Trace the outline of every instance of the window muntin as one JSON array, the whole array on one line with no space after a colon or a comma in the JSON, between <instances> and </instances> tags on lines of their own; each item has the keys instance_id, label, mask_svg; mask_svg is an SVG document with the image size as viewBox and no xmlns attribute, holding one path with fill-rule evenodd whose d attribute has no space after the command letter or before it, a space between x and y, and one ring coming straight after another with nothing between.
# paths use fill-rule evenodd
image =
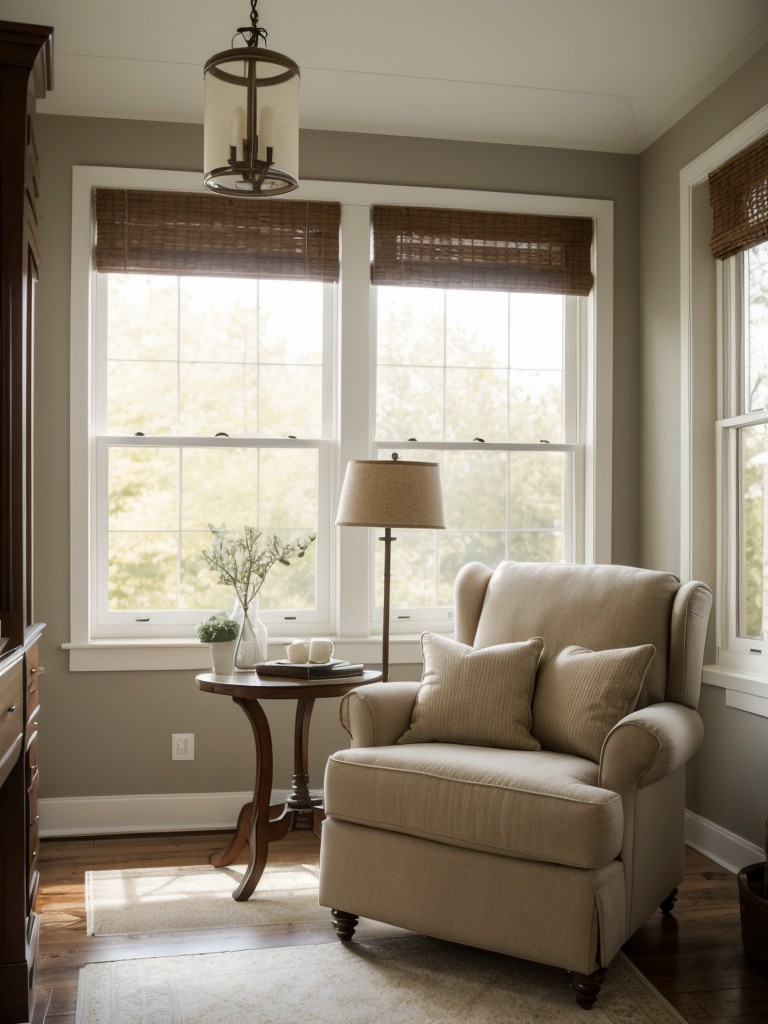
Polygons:
<instances>
[{"instance_id":1,"label":"window muntin","mask_svg":"<svg viewBox=\"0 0 768 1024\"><path fill-rule=\"evenodd\" d=\"M381 286L377 288L377 438L418 436L419 440L466 441L478 436L497 441L564 440L563 399L565 300L563 296L405 287Z\"/></svg>"},{"instance_id":2,"label":"window muntin","mask_svg":"<svg viewBox=\"0 0 768 1024\"><path fill-rule=\"evenodd\" d=\"M768 625L766 621L766 587L768 583L768 538L766 534L767 519L765 513L768 496L768 423L761 423L736 429L738 453L739 537L739 589L738 634L740 638L763 641L768 635Z\"/></svg>"},{"instance_id":3,"label":"window muntin","mask_svg":"<svg viewBox=\"0 0 768 1024\"><path fill-rule=\"evenodd\" d=\"M231 594L207 580L200 551L210 543L209 522L236 530L247 524L288 539L298 534L317 533L318 541L289 573L273 570L259 598L264 617L327 621L327 580L318 579L318 567L329 559L320 536L321 503L328 501L327 442L322 442L329 342L326 332L334 287L313 282L127 274L95 274L96 324L94 363L101 386L96 389L95 417L99 472L95 496L97 551L94 561L94 635L186 634L203 613L231 603ZM312 445L287 439L313 438Z\"/></svg>"},{"instance_id":4,"label":"window muntin","mask_svg":"<svg viewBox=\"0 0 768 1024\"><path fill-rule=\"evenodd\" d=\"M743 296L744 306L744 398L742 412L751 412L768 408L768 242L747 250L744 254Z\"/></svg>"},{"instance_id":5,"label":"window muntin","mask_svg":"<svg viewBox=\"0 0 768 1024\"><path fill-rule=\"evenodd\" d=\"M456 289L380 286L376 288L377 332L377 445L379 458L408 451L410 441L420 442L416 458L440 462L448 529L420 537L416 531L398 531L397 572L392 574L391 595L396 629L414 620L449 620L453 583L460 567L473 559L493 565L506 558L529 561L562 561L575 559L574 490L577 476L578 424L576 395L578 358L577 299L556 295ZM375 608L382 605L383 552L377 550Z\"/></svg>"},{"instance_id":6,"label":"window muntin","mask_svg":"<svg viewBox=\"0 0 768 1024\"><path fill-rule=\"evenodd\" d=\"M721 637L720 662L761 672L754 658L768 650L768 445L768 243L762 243L731 257L724 263L721 275L723 342L723 418L718 424L723 485L722 542L724 556L727 629Z\"/></svg>"},{"instance_id":7,"label":"window muntin","mask_svg":"<svg viewBox=\"0 0 768 1024\"><path fill-rule=\"evenodd\" d=\"M329 504L320 504L320 534L331 537L325 572L333 588L328 623L303 627L311 633L333 631L340 655L358 660L370 658L376 643L376 620L370 618L368 597L376 544L375 531L333 529L336 499L347 459L378 457L373 432L375 408L367 382L375 382L375 352L365 341L371 327L371 292L367 275L370 211L375 204L410 203L559 216L588 217L594 224L593 268L596 284L579 311L579 331L583 341L577 375L583 445L569 461L575 464L575 560L609 561L611 557L611 471L613 275L613 205L611 201L423 188L302 181L298 199L331 204L341 199L342 268L345 285L330 311L331 325L326 324L326 338L336 328L338 347L325 361L325 385L336 389L331 422L325 424L325 441L318 441L320 476L328 480ZM180 190L189 194L200 190L199 174L187 172L77 166L73 172L73 245L71 307L71 565L88 569L71 573L71 642L66 643L71 671L196 667L205 663L190 627L178 644L122 640L119 629L108 628L97 637L92 628L95 594L91 572L96 550L94 481L101 472L93 425L94 398L104 383L95 377L91 341L94 324L91 218L93 188ZM395 660L418 661L418 644L404 639L393 648ZM302 634L301 622L269 626L273 638ZM161 640L172 635L160 626L141 635ZM372 559L364 557L369 544Z\"/></svg>"},{"instance_id":8,"label":"window muntin","mask_svg":"<svg viewBox=\"0 0 768 1024\"><path fill-rule=\"evenodd\" d=\"M221 432L240 437L322 436L324 285L314 282L107 273L98 293L106 304L106 344L107 378L104 415L107 434L124 434L213 436Z\"/></svg>"},{"instance_id":9,"label":"window muntin","mask_svg":"<svg viewBox=\"0 0 768 1024\"><path fill-rule=\"evenodd\" d=\"M742 371L740 413L754 421L734 428L737 455L738 551L738 598L737 637L749 641L765 641L768 637L768 544L766 506L768 499L768 351L768 242L747 250L737 258L742 264L741 273L734 278L742 287L743 312L738 321L742 326L740 344Z\"/></svg>"},{"instance_id":10,"label":"window muntin","mask_svg":"<svg viewBox=\"0 0 768 1024\"><path fill-rule=\"evenodd\" d=\"M398 530L397 534L396 567L391 580L391 599L395 619L402 624L412 620L433 619L448 621L451 613L454 583L459 570L471 560L494 566L503 560L567 562L572 531L567 528L573 482L573 454L559 450L431 450L420 449L409 456L440 463L447 529L438 531ZM382 608L383 551L376 547L376 609ZM393 449L403 454L405 445L394 449L379 448L378 456L386 459Z\"/></svg>"},{"instance_id":11,"label":"window muntin","mask_svg":"<svg viewBox=\"0 0 768 1024\"><path fill-rule=\"evenodd\" d=\"M235 448L234 438L316 437L322 431L324 286L320 283L100 273L97 293L104 305L106 381L96 416L107 437L136 436L131 446L106 446L105 492L97 497L98 510L106 503L105 538L96 564L99 627L119 626L142 635L150 624L188 624L225 595L205 586L199 562L211 522L237 529L246 522L286 538L296 532L318 532L318 452ZM449 620L455 574L469 560L571 560L574 552L572 521L574 465L569 453L548 447L566 438L566 405L576 384L566 380L566 349L576 343L566 330L568 305L578 300L550 294L381 286L376 288L377 330L376 426L379 449L394 438L417 438L436 447L425 457L441 463L450 530L434 536L404 530L398 557L409 560L392 593L397 622ZM260 609L315 614L316 560L308 557L291 575L295 585L271 575ZM443 450L444 443L516 445L516 451ZM192 443L202 437L233 438L227 447L211 448ZM178 447L151 447L157 436L178 438ZM373 617L383 601L379 582ZM383 579L378 549L375 579ZM296 481L284 492L282 481Z\"/></svg>"}]
</instances>

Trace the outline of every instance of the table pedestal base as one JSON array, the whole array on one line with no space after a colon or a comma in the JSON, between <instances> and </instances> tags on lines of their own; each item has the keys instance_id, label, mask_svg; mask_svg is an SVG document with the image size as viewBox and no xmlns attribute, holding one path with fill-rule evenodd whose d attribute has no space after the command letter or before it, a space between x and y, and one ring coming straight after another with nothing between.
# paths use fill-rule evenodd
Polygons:
<instances>
[{"instance_id":1,"label":"table pedestal base","mask_svg":"<svg viewBox=\"0 0 768 1024\"><path fill-rule=\"evenodd\" d=\"M254 673L239 673L226 678L207 673L197 676L198 687L203 691L228 696L240 706L249 721L254 735L256 755L256 772L253 796L240 810L234 835L225 849L208 858L216 868L231 865L248 843L250 849L250 858L243 880L232 896L236 901L245 901L251 896L265 869L269 844L285 837L289 831L312 830L319 838L324 814L321 799L311 797L308 773L308 743L311 714L316 698L339 697L360 686L381 681L381 672L364 670L354 676L336 677L331 676L308 680L301 678L263 678ZM295 699L294 754L292 791L285 803L270 804L273 779L273 751L269 724L259 699Z\"/></svg>"},{"instance_id":2,"label":"table pedestal base","mask_svg":"<svg viewBox=\"0 0 768 1024\"><path fill-rule=\"evenodd\" d=\"M227 866L235 861L247 843L250 847L250 860L243 879L233 894L235 901L245 901L251 896L263 873L267 859L268 845L285 837L289 831L312 830L319 838L324 817L321 798L311 798L307 768L309 725L315 698L302 698L297 701L294 735L294 770L291 794L284 803L270 804L272 781L272 741L267 718L258 700L244 700L234 697L234 701L242 708L252 726L256 747L257 770L253 799L242 806L239 814L235 833L225 850L211 855L209 862L216 868Z\"/></svg>"}]
</instances>

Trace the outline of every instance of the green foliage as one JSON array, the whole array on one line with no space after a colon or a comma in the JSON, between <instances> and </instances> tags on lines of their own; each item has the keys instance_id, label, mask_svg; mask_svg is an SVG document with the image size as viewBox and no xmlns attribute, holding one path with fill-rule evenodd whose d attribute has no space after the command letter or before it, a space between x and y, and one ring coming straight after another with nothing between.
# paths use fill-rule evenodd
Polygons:
<instances>
[{"instance_id":1,"label":"green foliage","mask_svg":"<svg viewBox=\"0 0 768 1024\"><path fill-rule=\"evenodd\" d=\"M768 426L759 423L739 429L740 463L740 537L741 541L740 590L743 598L738 629L740 635L758 639L765 638L766 545L765 522L766 499L766 465L768 461ZM768 407L768 283L768 242L752 247L746 254L746 282L748 305L744 359L744 404L743 413L755 412Z\"/></svg>"},{"instance_id":2,"label":"green foliage","mask_svg":"<svg viewBox=\"0 0 768 1024\"><path fill-rule=\"evenodd\" d=\"M274 534L262 541L263 531L251 526L244 526L239 534L232 536L224 525L218 527L208 524L213 538L211 547L202 550L202 556L209 567L218 577L218 583L231 587L245 610L260 590L269 572L276 563L289 566L293 557L302 558L316 537L315 533L296 538L291 542L283 542Z\"/></svg>"},{"instance_id":3,"label":"green foliage","mask_svg":"<svg viewBox=\"0 0 768 1024\"><path fill-rule=\"evenodd\" d=\"M378 438L417 437L421 440L468 441L479 435L488 441L519 442L559 441L564 437L563 380L564 304L560 297L448 291L391 286L378 289L377 432ZM505 558L529 561L561 561L563 557L567 465L565 455L556 451L444 451L420 450L417 458L440 463L448 530L433 536L422 531L401 531L395 550L391 597L395 607L427 607L451 605L456 574L465 563L477 560L493 567ZM383 551L376 547L377 603L382 604ZM391 451L380 450L379 458L387 458Z\"/></svg>"},{"instance_id":4,"label":"green foliage","mask_svg":"<svg viewBox=\"0 0 768 1024\"><path fill-rule=\"evenodd\" d=\"M197 626L196 633L201 642L208 643L225 642L234 640L238 637L239 627L237 622L227 616L225 612L221 611L211 616Z\"/></svg>"},{"instance_id":5,"label":"green foliage","mask_svg":"<svg viewBox=\"0 0 768 1024\"><path fill-rule=\"evenodd\" d=\"M250 601L258 592L261 610L315 608L318 547L309 548L318 527L318 455L314 449L152 446L149 435L317 436L321 433L322 353L322 288L315 283L235 281L109 274L109 335L108 434L147 434L147 446L109 447L109 610L198 611L214 608L221 602L221 584ZM536 441L562 439L562 307L556 297L516 296L510 303L505 293L379 288L377 436L443 440ZM495 565L504 557L559 561L563 556L565 469L562 453L423 452L417 457L441 463L448 529L441 532L403 531L396 546L392 598L403 607L450 605L456 571L469 560ZM200 557L210 522L246 522L259 522L239 537L214 538L206 552L220 559L223 569ZM275 572L261 589L272 566L303 558L289 573ZM251 574L242 558L253 543ZM377 544L377 575L383 574Z\"/></svg>"}]
</instances>

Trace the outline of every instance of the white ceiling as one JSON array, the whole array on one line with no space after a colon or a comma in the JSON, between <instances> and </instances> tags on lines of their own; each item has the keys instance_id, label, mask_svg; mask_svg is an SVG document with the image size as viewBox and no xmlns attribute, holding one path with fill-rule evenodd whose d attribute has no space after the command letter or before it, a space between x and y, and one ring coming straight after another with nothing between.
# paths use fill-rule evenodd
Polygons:
<instances>
[{"instance_id":1,"label":"white ceiling","mask_svg":"<svg viewBox=\"0 0 768 1024\"><path fill-rule=\"evenodd\" d=\"M269 32L268 46L295 59L301 68L301 126L307 128L639 153L768 41L768 0L470 0L388 0L259 0L260 24ZM38 108L43 113L200 123L203 102L202 67L209 55L230 47L235 29L250 22L250 0L0 0L0 18L54 26L54 89Z\"/></svg>"}]
</instances>

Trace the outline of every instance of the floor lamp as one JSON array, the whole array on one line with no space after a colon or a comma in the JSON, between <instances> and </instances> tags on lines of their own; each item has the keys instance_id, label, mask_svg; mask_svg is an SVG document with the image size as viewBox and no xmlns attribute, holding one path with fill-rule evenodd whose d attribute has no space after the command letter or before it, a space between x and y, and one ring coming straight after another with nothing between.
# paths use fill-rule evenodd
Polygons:
<instances>
[{"instance_id":1,"label":"floor lamp","mask_svg":"<svg viewBox=\"0 0 768 1024\"><path fill-rule=\"evenodd\" d=\"M395 452L390 460L357 460L348 463L337 514L336 526L384 527L384 565L383 621L382 630L382 679L388 681L389 657L390 577L392 528L435 529L445 528L439 463L402 461Z\"/></svg>"}]
</instances>

